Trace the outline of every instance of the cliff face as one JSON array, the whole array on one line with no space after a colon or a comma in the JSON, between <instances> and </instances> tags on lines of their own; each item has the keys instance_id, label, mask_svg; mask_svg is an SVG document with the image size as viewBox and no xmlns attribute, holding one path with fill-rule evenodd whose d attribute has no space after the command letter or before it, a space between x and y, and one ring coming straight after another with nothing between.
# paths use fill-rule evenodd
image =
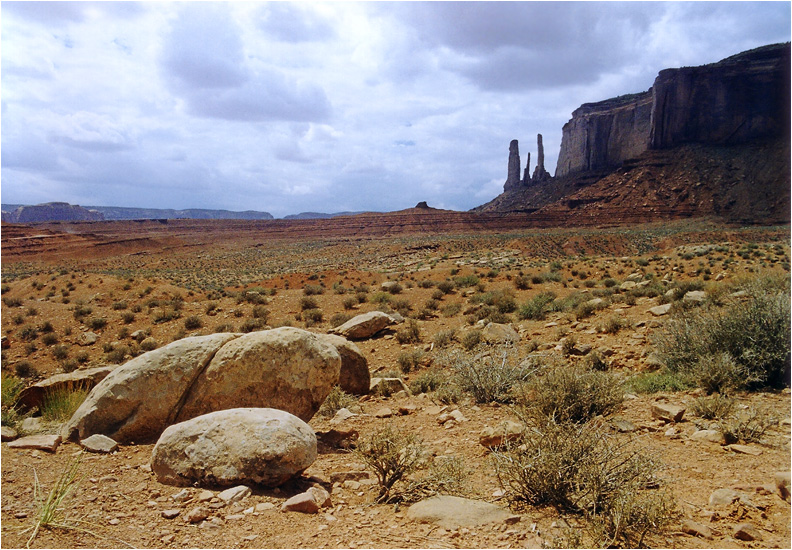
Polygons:
<instances>
[{"instance_id":1,"label":"cliff face","mask_svg":"<svg viewBox=\"0 0 792 550\"><path fill-rule=\"evenodd\" d=\"M699 67L662 70L656 79L652 91L653 101L650 148L657 149L688 143L735 144L761 138L789 133L789 112L790 46L781 44L768 46L733 56L718 63Z\"/></svg>"},{"instance_id":2,"label":"cliff face","mask_svg":"<svg viewBox=\"0 0 792 550\"><path fill-rule=\"evenodd\" d=\"M481 212L522 212L538 223L563 224L630 223L683 217L714 216L738 223L789 223L790 191L790 44L771 45L745 52L707 66L662 70L649 91L580 106L564 128L556 175L509 190L488 203L473 210Z\"/></svg>"},{"instance_id":3,"label":"cliff face","mask_svg":"<svg viewBox=\"0 0 792 550\"><path fill-rule=\"evenodd\" d=\"M648 149L659 149L690 143L727 145L789 133L790 79L790 48L788 44L776 44L741 53L714 64L661 71L649 91L581 106L573 112L572 118L563 128L562 142L555 176L561 177L618 167L626 160L635 158Z\"/></svg>"},{"instance_id":4,"label":"cliff face","mask_svg":"<svg viewBox=\"0 0 792 550\"><path fill-rule=\"evenodd\" d=\"M633 158L647 149L650 137L652 104L652 90L642 93L583 105L574 111L572 118L563 128L562 140L555 175L561 177L576 173L601 170L618 166L626 159Z\"/></svg>"}]
</instances>

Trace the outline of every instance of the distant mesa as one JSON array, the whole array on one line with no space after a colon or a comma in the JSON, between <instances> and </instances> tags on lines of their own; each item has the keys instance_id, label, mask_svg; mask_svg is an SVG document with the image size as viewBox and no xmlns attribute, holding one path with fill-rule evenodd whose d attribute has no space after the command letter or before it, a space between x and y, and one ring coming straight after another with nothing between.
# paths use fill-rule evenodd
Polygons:
<instances>
[{"instance_id":1,"label":"distant mesa","mask_svg":"<svg viewBox=\"0 0 792 550\"><path fill-rule=\"evenodd\" d=\"M101 221L105 219L102 213L95 210L63 202L50 202L31 206L19 206L8 212L3 207L2 218L2 222L15 223L29 223L58 220L59 221Z\"/></svg>"},{"instance_id":2,"label":"distant mesa","mask_svg":"<svg viewBox=\"0 0 792 550\"><path fill-rule=\"evenodd\" d=\"M427 203L426 201L421 201L414 207L417 209L428 209L430 208Z\"/></svg>"},{"instance_id":3,"label":"distant mesa","mask_svg":"<svg viewBox=\"0 0 792 550\"><path fill-rule=\"evenodd\" d=\"M261 220L273 219L272 215L267 212L249 211L237 212L225 210L199 209L190 209L180 210L145 208L90 206L84 207L63 202L52 202L32 206L20 205L2 205L2 221L9 223L29 223L59 221L89 221L120 220L159 219L228 219Z\"/></svg>"},{"instance_id":4,"label":"distant mesa","mask_svg":"<svg viewBox=\"0 0 792 550\"><path fill-rule=\"evenodd\" d=\"M293 214L284 216L284 219L289 220L319 219L327 219L342 216L352 216L364 213L364 211L345 211L347 212L328 213L308 212L304 212L297 214Z\"/></svg>"}]
</instances>

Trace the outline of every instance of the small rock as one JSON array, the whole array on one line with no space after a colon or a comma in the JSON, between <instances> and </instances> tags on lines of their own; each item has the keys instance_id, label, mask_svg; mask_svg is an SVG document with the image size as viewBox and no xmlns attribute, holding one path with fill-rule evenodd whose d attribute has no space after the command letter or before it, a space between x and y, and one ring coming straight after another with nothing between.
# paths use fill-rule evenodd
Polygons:
<instances>
[{"instance_id":1,"label":"small rock","mask_svg":"<svg viewBox=\"0 0 792 550\"><path fill-rule=\"evenodd\" d=\"M481 445L491 449L499 447L506 442L512 442L518 440L522 434L525 428L523 425L512 421L505 421L494 427L487 427L482 430L479 436L479 442Z\"/></svg>"},{"instance_id":2,"label":"small rock","mask_svg":"<svg viewBox=\"0 0 792 550\"><path fill-rule=\"evenodd\" d=\"M408 415L416 411L417 410L417 406L412 404L405 404L399 406L398 413L403 416Z\"/></svg>"},{"instance_id":3,"label":"small rock","mask_svg":"<svg viewBox=\"0 0 792 550\"><path fill-rule=\"evenodd\" d=\"M405 391L409 396L410 394L409 390L401 378L384 378L372 377L370 385L370 394L378 394L384 396L394 395L400 391Z\"/></svg>"},{"instance_id":4,"label":"small rock","mask_svg":"<svg viewBox=\"0 0 792 550\"><path fill-rule=\"evenodd\" d=\"M610 422L618 432L623 433L631 433L637 430L635 425L631 422L627 420L621 419L615 419Z\"/></svg>"},{"instance_id":5,"label":"small rock","mask_svg":"<svg viewBox=\"0 0 792 550\"><path fill-rule=\"evenodd\" d=\"M739 454L745 454L753 456L758 456L762 454L762 450L757 448L746 445L734 444L728 446L725 448Z\"/></svg>"},{"instance_id":6,"label":"small rock","mask_svg":"<svg viewBox=\"0 0 792 550\"><path fill-rule=\"evenodd\" d=\"M699 430L693 433L690 437L691 440L698 441L706 441L719 444L724 444L725 442L724 438L722 433L716 430L708 429L703 430Z\"/></svg>"},{"instance_id":7,"label":"small rock","mask_svg":"<svg viewBox=\"0 0 792 550\"><path fill-rule=\"evenodd\" d=\"M688 291L683 297L683 302L694 303L699 303L697 304L703 303L706 299L707 295L706 291Z\"/></svg>"},{"instance_id":8,"label":"small rock","mask_svg":"<svg viewBox=\"0 0 792 550\"><path fill-rule=\"evenodd\" d=\"M242 500L251 494L251 490L248 486L240 485L225 490L218 494L217 496L226 503L232 503L237 502Z\"/></svg>"},{"instance_id":9,"label":"small rock","mask_svg":"<svg viewBox=\"0 0 792 550\"><path fill-rule=\"evenodd\" d=\"M98 336L94 333L89 331L81 334L78 339L78 344L82 346L87 346L95 344L98 338Z\"/></svg>"},{"instance_id":10,"label":"small rock","mask_svg":"<svg viewBox=\"0 0 792 550\"><path fill-rule=\"evenodd\" d=\"M84 448L86 451L96 453L110 453L118 450L118 443L111 438L101 434L94 434L80 441L80 446Z\"/></svg>"},{"instance_id":11,"label":"small rock","mask_svg":"<svg viewBox=\"0 0 792 550\"><path fill-rule=\"evenodd\" d=\"M316 487L311 487L308 491L299 494L292 497L283 503L281 507L282 512L292 511L306 513L317 513L322 506L329 505L330 499L330 495L323 489Z\"/></svg>"},{"instance_id":12,"label":"small rock","mask_svg":"<svg viewBox=\"0 0 792 550\"><path fill-rule=\"evenodd\" d=\"M205 507L196 507L189 512L186 517L186 520L190 523L194 524L202 521L208 517L210 513L209 509Z\"/></svg>"},{"instance_id":13,"label":"small rock","mask_svg":"<svg viewBox=\"0 0 792 550\"><path fill-rule=\"evenodd\" d=\"M2 426L0 433L2 442L12 441L18 438L18 432L13 428L9 426Z\"/></svg>"},{"instance_id":14,"label":"small rock","mask_svg":"<svg viewBox=\"0 0 792 550\"><path fill-rule=\"evenodd\" d=\"M670 310L673 304L668 303L657 306L653 307L648 310L651 315L655 316L662 316L667 315Z\"/></svg>"},{"instance_id":15,"label":"small rock","mask_svg":"<svg viewBox=\"0 0 792 550\"><path fill-rule=\"evenodd\" d=\"M346 408L340 408L336 413L333 418L330 422L330 424L336 425L341 423L350 418L357 416Z\"/></svg>"},{"instance_id":16,"label":"small rock","mask_svg":"<svg viewBox=\"0 0 792 550\"><path fill-rule=\"evenodd\" d=\"M731 489L722 488L714 491L709 498L709 506L726 506L730 505L741 497L740 493Z\"/></svg>"},{"instance_id":17,"label":"small rock","mask_svg":"<svg viewBox=\"0 0 792 550\"><path fill-rule=\"evenodd\" d=\"M275 508L275 504L274 504L270 502L266 502L264 503L260 503L256 504L254 508L254 512L260 512L258 513L265 512L271 510Z\"/></svg>"},{"instance_id":18,"label":"small rock","mask_svg":"<svg viewBox=\"0 0 792 550\"><path fill-rule=\"evenodd\" d=\"M33 449L42 450L53 453L56 451L62 440L60 435L33 435L14 440L8 443L9 448L28 449Z\"/></svg>"},{"instance_id":19,"label":"small rock","mask_svg":"<svg viewBox=\"0 0 792 550\"><path fill-rule=\"evenodd\" d=\"M749 523L741 523L734 528L733 537L739 540L748 541L761 540L762 536L756 528L756 527Z\"/></svg>"},{"instance_id":20,"label":"small rock","mask_svg":"<svg viewBox=\"0 0 792 550\"><path fill-rule=\"evenodd\" d=\"M682 407L665 403L653 403L651 407L652 418L659 419L668 422L680 422L682 419L686 409Z\"/></svg>"},{"instance_id":21,"label":"small rock","mask_svg":"<svg viewBox=\"0 0 792 550\"><path fill-rule=\"evenodd\" d=\"M360 481L361 480L370 478L370 473L366 471L349 471L345 472L335 472L331 473L330 478L331 483L342 483L348 480Z\"/></svg>"},{"instance_id":22,"label":"small rock","mask_svg":"<svg viewBox=\"0 0 792 550\"><path fill-rule=\"evenodd\" d=\"M166 519L173 519L179 516L181 512L181 510L177 509L166 509L168 510L163 510L161 513L162 517Z\"/></svg>"},{"instance_id":23,"label":"small rock","mask_svg":"<svg viewBox=\"0 0 792 550\"><path fill-rule=\"evenodd\" d=\"M325 432L316 432L317 441L327 446L335 448L341 448L348 449L359 437L359 433L356 429L331 429Z\"/></svg>"},{"instance_id":24,"label":"small rock","mask_svg":"<svg viewBox=\"0 0 792 550\"><path fill-rule=\"evenodd\" d=\"M172 543L175 539L175 535L171 534L169 534L164 536L160 539L164 544L168 544Z\"/></svg>"},{"instance_id":25,"label":"small rock","mask_svg":"<svg viewBox=\"0 0 792 550\"><path fill-rule=\"evenodd\" d=\"M196 498L198 502L207 502L211 500L214 496L214 492L207 490L203 490L198 494Z\"/></svg>"},{"instance_id":26,"label":"small rock","mask_svg":"<svg viewBox=\"0 0 792 550\"><path fill-rule=\"evenodd\" d=\"M174 494L170 497L176 502L182 502L190 499L192 495L188 489L184 489Z\"/></svg>"},{"instance_id":27,"label":"small rock","mask_svg":"<svg viewBox=\"0 0 792 550\"><path fill-rule=\"evenodd\" d=\"M24 433L34 433L42 430L44 427L41 417L28 417L23 420L19 425L19 430Z\"/></svg>"},{"instance_id":28,"label":"small rock","mask_svg":"<svg viewBox=\"0 0 792 550\"><path fill-rule=\"evenodd\" d=\"M374 416L378 418L389 418L393 416L393 412L390 408L384 407L386 408L381 408L374 412Z\"/></svg>"},{"instance_id":29,"label":"small rock","mask_svg":"<svg viewBox=\"0 0 792 550\"><path fill-rule=\"evenodd\" d=\"M686 518L682 523L681 528L682 532L690 535L695 536L701 537L707 539L712 539L712 530L708 527L702 524L693 521Z\"/></svg>"}]
</instances>

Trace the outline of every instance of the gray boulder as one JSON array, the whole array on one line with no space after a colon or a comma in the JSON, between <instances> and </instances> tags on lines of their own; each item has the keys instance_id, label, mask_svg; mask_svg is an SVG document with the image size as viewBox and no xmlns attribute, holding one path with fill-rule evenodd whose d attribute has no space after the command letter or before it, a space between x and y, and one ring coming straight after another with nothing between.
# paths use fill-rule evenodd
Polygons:
<instances>
[{"instance_id":1,"label":"gray boulder","mask_svg":"<svg viewBox=\"0 0 792 550\"><path fill-rule=\"evenodd\" d=\"M423 523L435 523L446 529L456 529L462 527L475 527L489 523L504 522L513 516L508 510L487 502L452 496L443 495L429 498L412 505L407 511L407 518Z\"/></svg>"},{"instance_id":2,"label":"gray boulder","mask_svg":"<svg viewBox=\"0 0 792 550\"><path fill-rule=\"evenodd\" d=\"M489 344L515 343L519 342L520 336L511 325L495 323L489 322L482 330L482 336Z\"/></svg>"},{"instance_id":3,"label":"gray boulder","mask_svg":"<svg viewBox=\"0 0 792 550\"><path fill-rule=\"evenodd\" d=\"M356 316L339 326L329 331L330 333L337 334L346 338L355 339L362 339L369 338L389 326L395 324L394 319L389 315L379 311L373 311Z\"/></svg>"},{"instance_id":4,"label":"gray boulder","mask_svg":"<svg viewBox=\"0 0 792 550\"><path fill-rule=\"evenodd\" d=\"M280 328L250 333L230 341L221 347L209 364L197 377L175 418L179 422L215 411L241 407L270 407L288 412L306 421L314 415L339 379L341 358L335 347L323 341L314 333L291 327Z\"/></svg>"},{"instance_id":5,"label":"gray boulder","mask_svg":"<svg viewBox=\"0 0 792 550\"><path fill-rule=\"evenodd\" d=\"M174 423L185 396L197 378L221 347L239 335L233 334L215 334L207 336L184 338L161 348L141 355L114 370L97 385L63 428L63 439L84 439L94 434L103 434L122 444L133 442L145 442L155 440L167 426Z\"/></svg>"},{"instance_id":6,"label":"gray boulder","mask_svg":"<svg viewBox=\"0 0 792 550\"><path fill-rule=\"evenodd\" d=\"M267 487L276 487L302 472L313 463L317 455L317 442L313 429L295 416L283 411L266 408L238 408L214 412L167 427L157 442L152 452L151 467L159 482L178 486L205 485L233 486L241 484L255 484Z\"/></svg>"},{"instance_id":7,"label":"gray boulder","mask_svg":"<svg viewBox=\"0 0 792 550\"><path fill-rule=\"evenodd\" d=\"M341 364L338 385L346 392L355 395L365 395L369 393L370 381L371 377L366 358L362 354L359 348L352 342L340 336L332 334L325 334L323 335L318 335L321 340L335 347L341 358Z\"/></svg>"}]
</instances>

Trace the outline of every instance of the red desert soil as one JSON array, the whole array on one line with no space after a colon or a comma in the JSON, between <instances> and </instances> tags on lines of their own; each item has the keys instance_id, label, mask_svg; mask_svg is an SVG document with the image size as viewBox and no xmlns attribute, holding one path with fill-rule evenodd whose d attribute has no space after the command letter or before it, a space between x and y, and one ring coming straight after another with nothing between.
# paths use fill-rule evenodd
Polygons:
<instances>
[{"instance_id":1,"label":"red desert soil","mask_svg":"<svg viewBox=\"0 0 792 550\"><path fill-rule=\"evenodd\" d=\"M325 333L339 318L377 309L383 299L419 320L421 342L400 345L393 330L358 343L373 375L396 371L409 384L434 368L450 375L449 367L441 367L443 354L462 345L456 340L447 349L433 344L444 330L469 330L477 295L502 289L520 305L544 291L560 297L604 295L608 307L579 318L573 310L549 313L544 320L521 320L514 311L504 318L520 333L519 353L535 350L559 357L564 337L605 352L609 371L626 380L653 369L652 340L669 317L650 314L660 298L618 289L627 278L697 284L714 294L747 277L789 273L790 228L733 228L701 220L624 228L524 229L500 216L478 226L464 221L439 222L408 211L391 218L377 216L284 223L180 220L2 226L2 324L4 373L24 372L28 385L58 372L124 362L143 352L131 335L140 329L161 346L185 336L240 330L254 319L255 305L267 307L269 328L286 324ZM186 501L171 498L183 489L160 484L148 467L153 445L127 445L111 455L83 454L79 481L70 496L70 513L86 522L77 529L41 529L30 547L255 548L466 548L540 547L565 534L566 521L580 524L553 509L509 503L497 479L489 451L478 442L481 429L515 417L510 405L476 404L468 394L447 410L461 410L465 421L439 424L441 406L434 393L361 398L357 415L340 425L366 438L385 425L419 436L433 457L460 457L468 473L465 496L507 507L519 521L452 530L409 520L406 505L376 504L377 487L373 477L355 483L331 482L334 474L367 470L360 459L345 449L322 447L315 463L300 478L278 489L257 489L240 504L221 505L213 488L210 517L194 525L184 519L197 504L201 488L188 488ZM630 390L616 418L632 421L637 431L612 436L631 441L663 466L655 473L671 490L679 515L668 530L645 541L649 546L681 548L790 548L790 504L775 490L774 473L790 470L790 390L736 394L738 407L758 409L772 420L763 439L741 449L689 438L702 422L689 408L703 392L695 390L641 394ZM80 449L74 442L61 445L55 453L10 448L2 443L2 547L25 547L35 518L34 474L46 493ZM313 514L278 511L282 502L318 480L331 490L332 506ZM323 291L313 295L324 317L320 323L307 327L300 314L306 287ZM652 418L653 403L668 403L688 408L681 422L668 423ZM738 490L745 498L725 507L710 505L710 494L722 488ZM424 354L417 369L401 374L399 356L418 349ZM436 283L455 277L477 282L438 296ZM711 528L710 539L688 534L681 529L685 519ZM749 522L761 537L749 542L735 537L737 526ZM381 282L399 280L402 292L382 298ZM253 304L241 298L250 289L266 295L266 304ZM330 429L329 418L316 415L309 423L318 432ZM99 337L93 345L80 346L79 337L89 330ZM620 318L623 327L613 332L602 329L611 318ZM186 329L185 319L198 317L201 328ZM179 510L175 519L165 519L164 510Z\"/></svg>"}]
</instances>

